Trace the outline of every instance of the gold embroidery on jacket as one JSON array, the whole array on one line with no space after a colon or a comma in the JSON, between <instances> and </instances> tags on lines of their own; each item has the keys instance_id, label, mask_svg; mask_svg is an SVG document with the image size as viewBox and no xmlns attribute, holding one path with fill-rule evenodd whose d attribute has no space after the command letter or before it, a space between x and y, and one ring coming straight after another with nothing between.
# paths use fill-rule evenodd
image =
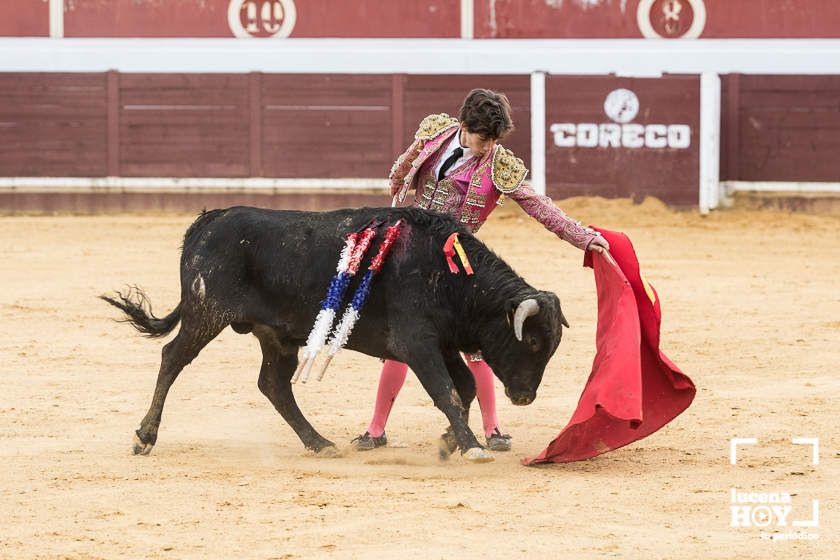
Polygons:
<instances>
[{"instance_id":1,"label":"gold embroidery on jacket","mask_svg":"<svg viewBox=\"0 0 840 560\"><path fill-rule=\"evenodd\" d=\"M422 120L415 135L415 139L421 139L426 140L431 139L439 135L443 131L458 125L458 120L445 113L433 114L426 117Z\"/></svg>"},{"instance_id":2,"label":"gold embroidery on jacket","mask_svg":"<svg viewBox=\"0 0 840 560\"><path fill-rule=\"evenodd\" d=\"M432 176L427 176L422 193L418 202L420 207L426 209L443 212L447 212L446 204L455 186L452 181L446 178L437 183Z\"/></svg>"},{"instance_id":3,"label":"gold embroidery on jacket","mask_svg":"<svg viewBox=\"0 0 840 560\"><path fill-rule=\"evenodd\" d=\"M480 220L481 207L465 204L461 216L461 222L465 224L472 225L478 224Z\"/></svg>"},{"instance_id":4,"label":"gold embroidery on jacket","mask_svg":"<svg viewBox=\"0 0 840 560\"><path fill-rule=\"evenodd\" d=\"M521 159L517 157L509 150L498 145L493 153L492 172L491 178L497 189L503 193L510 193L516 191L522 183L528 171Z\"/></svg>"},{"instance_id":5,"label":"gold embroidery on jacket","mask_svg":"<svg viewBox=\"0 0 840 560\"><path fill-rule=\"evenodd\" d=\"M485 207L487 198L486 194L482 194L478 193L475 189L469 188L466 198L466 204L472 206Z\"/></svg>"}]
</instances>

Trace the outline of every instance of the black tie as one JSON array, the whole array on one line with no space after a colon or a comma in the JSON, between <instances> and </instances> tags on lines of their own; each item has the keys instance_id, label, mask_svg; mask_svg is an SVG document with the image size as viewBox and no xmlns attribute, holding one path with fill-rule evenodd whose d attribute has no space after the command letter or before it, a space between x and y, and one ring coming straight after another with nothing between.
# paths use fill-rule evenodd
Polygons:
<instances>
[{"instance_id":1,"label":"black tie","mask_svg":"<svg viewBox=\"0 0 840 560\"><path fill-rule=\"evenodd\" d=\"M438 181L443 179L447 170L463 155L463 148L457 147L453 152L444 162L439 171L438 176Z\"/></svg>"}]
</instances>

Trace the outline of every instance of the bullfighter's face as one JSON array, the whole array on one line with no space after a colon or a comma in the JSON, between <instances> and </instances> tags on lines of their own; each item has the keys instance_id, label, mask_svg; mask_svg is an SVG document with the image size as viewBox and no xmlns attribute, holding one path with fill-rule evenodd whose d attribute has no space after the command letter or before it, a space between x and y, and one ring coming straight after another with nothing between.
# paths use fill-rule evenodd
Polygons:
<instances>
[{"instance_id":1,"label":"bullfighter's face","mask_svg":"<svg viewBox=\"0 0 840 560\"><path fill-rule=\"evenodd\" d=\"M460 139L461 145L469 148L472 152L474 154L480 157L483 157L491 152L497 141L497 139L485 137L477 133L471 132L466 128L466 125L462 124L460 134L461 134Z\"/></svg>"}]
</instances>

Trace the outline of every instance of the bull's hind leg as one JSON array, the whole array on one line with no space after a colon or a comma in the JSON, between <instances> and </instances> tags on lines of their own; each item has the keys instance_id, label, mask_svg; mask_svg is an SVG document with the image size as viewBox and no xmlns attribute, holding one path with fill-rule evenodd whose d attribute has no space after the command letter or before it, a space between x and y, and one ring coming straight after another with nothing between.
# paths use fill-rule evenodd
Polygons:
<instances>
[{"instance_id":1,"label":"bull's hind leg","mask_svg":"<svg viewBox=\"0 0 840 560\"><path fill-rule=\"evenodd\" d=\"M298 436L306 448L324 456L338 456L335 444L320 435L302 414L295 400L290 381L298 364L297 353L298 347L284 344L274 329L263 325L256 325L252 331L258 339L262 350L263 358L258 383L259 388Z\"/></svg>"},{"instance_id":2,"label":"bull's hind leg","mask_svg":"<svg viewBox=\"0 0 840 560\"><path fill-rule=\"evenodd\" d=\"M175 338L163 347L161 364L153 397L149 410L141 422L140 427L135 433L133 449L134 454L149 455L156 441L163 408L169 389L185 366L189 364L210 341L217 336L224 326L213 328L206 323L199 328L192 327L188 321L182 321L180 329Z\"/></svg>"}]
</instances>

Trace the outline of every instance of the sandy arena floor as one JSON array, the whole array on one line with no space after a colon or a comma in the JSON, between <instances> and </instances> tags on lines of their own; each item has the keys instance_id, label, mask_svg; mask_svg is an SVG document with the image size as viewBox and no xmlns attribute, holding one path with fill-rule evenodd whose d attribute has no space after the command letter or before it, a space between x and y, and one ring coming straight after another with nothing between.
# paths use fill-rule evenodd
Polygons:
<instances>
[{"instance_id":1,"label":"sandy arena floor","mask_svg":"<svg viewBox=\"0 0 840 560\"><path fill-rule=\"evenodd\" d=\"M670 211L654 201L635 206L626 201L574 199L562 204L572 216L631 235L647 276L663 300L663 349L699 387L694 405L669 426L645 440L587 462L535 468L521 467L518 458L539 452L568 421L588 374L594 353L595 299L592 271L581 267L581 253L506 206L479 235L533 285L557 292L572 326L548 368L538 399L531 407L514 407L500 394L499 414L504 428L514 436L514 450L485 465L468 464L459 457L439 464L434 443L445 422L412 376L398 400L387 431L395 447L323 460L310 455L256 387L260 355L256 339L226 330L185 370L170 392L157 445L149 458L130 455L131 435L149 405L163 341L149 341L113 320L119 313L94 297L132 282L144 287L161 315L177 304L179 244L192 216L0 217L1 322L0 359L0 558L517 558L526 553L545 558L836 558L840 527L840 403L840 219L765 211L724 211L708 217ZM302 410L320 431L343 447L365 427L372 409L379 361L346 351L321 382L295 388ZM730 488L793 494L790 520L811 518L811 499L819 500L819 527L795 529L820 535L817 540L792 542L762 541L759 528L730 528ZM729 464L729 439L755 436L761 445L743 447L738 466ZM810 465L810 447L790 445L792 437L820 437L820 464Z\"/></svg>"}]
</instances>

